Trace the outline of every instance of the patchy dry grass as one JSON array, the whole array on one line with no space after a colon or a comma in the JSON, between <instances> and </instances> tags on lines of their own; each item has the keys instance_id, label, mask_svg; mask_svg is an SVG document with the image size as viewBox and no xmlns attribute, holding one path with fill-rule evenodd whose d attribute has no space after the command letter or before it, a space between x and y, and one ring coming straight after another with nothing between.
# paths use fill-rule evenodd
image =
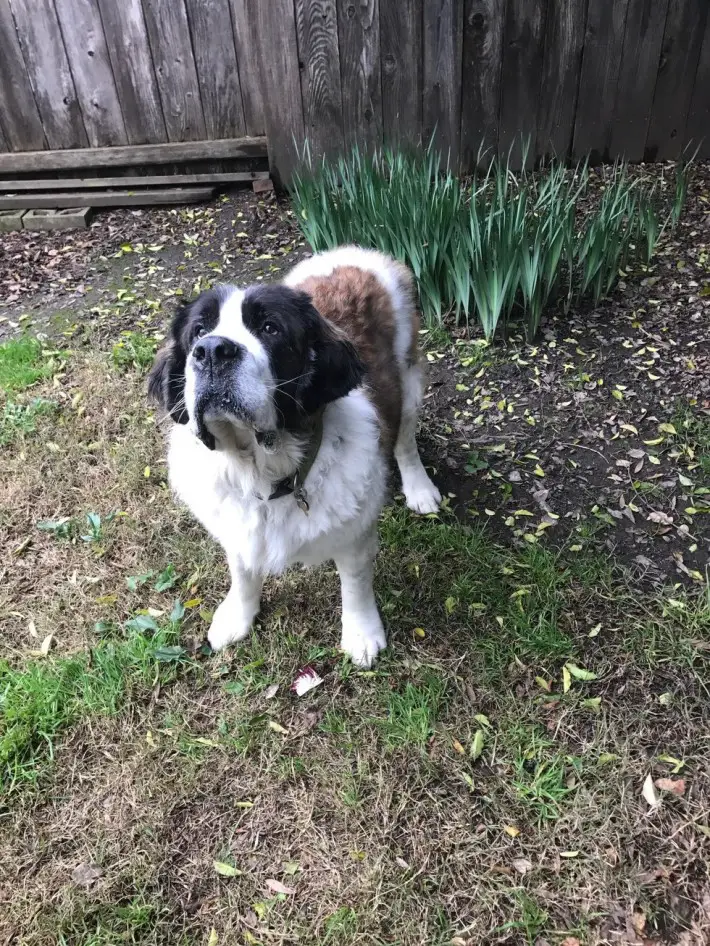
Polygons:
<instances>
[{"instance_id":1,"label":"patchy dry grass","mask_svg":"<svg viewBox=\"0 0 710 946\"><path fill-rule=\"evenodd\" d=\"M11 395L20 415L40 398L54 406L13 427L2 454L0 734L3 796L0 809L0 941L36 945L181 944L221 943L434 944L618 942L701 944L710 930L708 737L710 600L675 587L652 598L603 557L547 550L539 543L514 552L447 516L417 519L396 504L383 515L378 591L392 646L373 672L358 672L337 653L338 582L332 569L292 573L268 585L258 634L226 656L212 657L202 643L210 613L226 589L226 573L218 551L168 498L159 425L143 399L142 344L130 338L133 354L74 352L44 380ZM295 674L306 663L314 664L325 683L300 700L288 691ZM651 774L660 802L650 807L641 790Z\"/></svg>"}]
</instances>

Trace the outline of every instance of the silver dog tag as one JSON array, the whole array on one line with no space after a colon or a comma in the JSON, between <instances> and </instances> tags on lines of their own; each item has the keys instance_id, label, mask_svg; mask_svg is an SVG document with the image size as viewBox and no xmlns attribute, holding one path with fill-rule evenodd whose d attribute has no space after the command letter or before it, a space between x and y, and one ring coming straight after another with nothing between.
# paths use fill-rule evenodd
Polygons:
<instances>
[{"instance_id":1,"label":"silver dog tag","mask_svg":"<svg viewBox=\"0 0 710 946\"><path fill-rule=\"evenodd\" d=\"M310 507L307 498L307 492L303 486L296 486L294 489L294 496L297 506L304 514L308 514Z\"/></svg>"}]
</instances>

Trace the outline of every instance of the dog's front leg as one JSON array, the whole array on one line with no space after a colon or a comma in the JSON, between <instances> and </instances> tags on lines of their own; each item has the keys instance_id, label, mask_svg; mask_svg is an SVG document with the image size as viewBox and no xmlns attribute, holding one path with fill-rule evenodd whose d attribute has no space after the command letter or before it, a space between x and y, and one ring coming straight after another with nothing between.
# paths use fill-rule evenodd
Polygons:
<instances>
[{"instance_id":1,"label":"dog's front leg","mask_svg":"<svg viewBox=\"0 0 710 946\"><path fill-rule=\"evenodd\" d=\"M213 650L218 651L248 636L253 622L260 608L260 599L263 582L263 576L246 571L238 561L230 560L229 565L232 583L228 595L215 611L208 635L208 641Z\"/></svg>"},{"instance_id":2,"label":"dog's front leg","mask_svg":"<svg viewBox=\"0 0 710 946\"><path fill-rule=\"evenodd\" d=\"M374 561L377 550L377 533L375 527L356 543L337 554L335 561L340 577L342 597L342 630L341 649L350 656L354 664L363 667L370 667L380 651L386 647L386 637L375 599L373 585Z\"/></svg>"}]
</instances>

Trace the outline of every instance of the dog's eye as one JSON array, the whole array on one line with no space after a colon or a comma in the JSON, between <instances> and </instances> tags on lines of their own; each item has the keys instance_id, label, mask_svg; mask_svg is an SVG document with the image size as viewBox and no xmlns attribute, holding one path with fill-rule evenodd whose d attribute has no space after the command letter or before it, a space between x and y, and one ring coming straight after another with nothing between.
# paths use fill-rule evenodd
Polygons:
<instances>
[{"instance_id":1,"label":"dog's eye","mask_svg":"<svg viewBox=\"0 0 710 946\"><path fill-rule=\"evenodd\" d=\"M263 330L265 334L272 335L277 335L279 330L277 326L272 322L267 321L263 325Z\"/></svg>"},{"instance_id":2,"label":"dog's eye","mask_svg":"<svg viewBox=\"0 0 710 946\"><path fill-rule=\"evenodd\" d=\"M207 329L203 326L201 326L196 330L195 335L195 339L200 338L206 335L207 333Z\"/></svg>"}]
</instances>

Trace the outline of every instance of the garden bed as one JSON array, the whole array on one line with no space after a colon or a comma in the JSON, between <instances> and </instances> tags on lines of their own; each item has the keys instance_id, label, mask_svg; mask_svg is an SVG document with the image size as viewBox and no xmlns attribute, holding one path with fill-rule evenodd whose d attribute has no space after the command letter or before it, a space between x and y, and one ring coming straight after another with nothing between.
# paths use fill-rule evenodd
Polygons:
<instances>
[{"instance_id":1,"label":"garden bed","mask_svg":"<svg viewBox=\"0 0 710 946\"><path fill-rule=\"evenodd\" d=\"M422 435L425 457L449 501L439 517L414 517L397 501L384 514L377 587L392 646L373 672L357 673L337 652L337 576L328 568L269 581L258 635L232 652L213 658L202 647L209 616L228 586L222 556L168 496L161 422L144 400L145 372L176 300L215 280L273 279L307 252L287 207L243 193L199 210L105 214L81 236L16 234L0 242L0 333L39 335L4 377L2 412L0 718L0 941L30 946L240 943L577 945L616 943L701 946L710 932L709 614L706 568L710 551L710 168L699 166L682 221L646 272L626 272L612 299L544 322L538 342L486 345L447 324L422 335L430 367ZM300 666L313 664L325 682L302 699L288 690Z\"/></svg>"}]
</instances>

